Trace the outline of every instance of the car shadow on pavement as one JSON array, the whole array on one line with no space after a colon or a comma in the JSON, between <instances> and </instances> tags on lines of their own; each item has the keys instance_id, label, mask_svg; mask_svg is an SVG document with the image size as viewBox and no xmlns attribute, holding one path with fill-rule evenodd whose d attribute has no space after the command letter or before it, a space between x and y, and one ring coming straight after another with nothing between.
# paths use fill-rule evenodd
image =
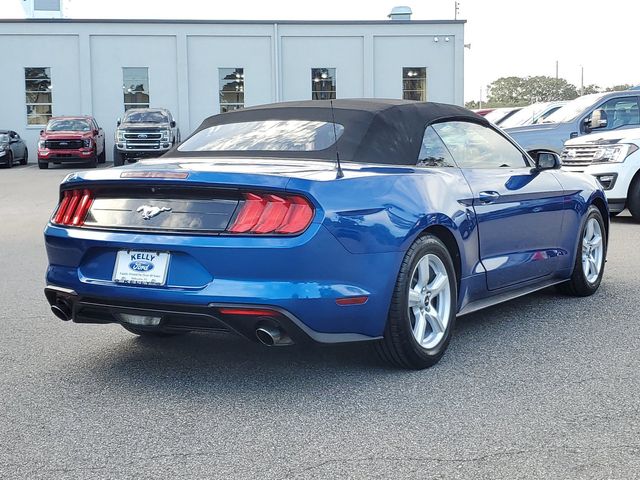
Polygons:
<instances>
[{"instance_id":1,"label":"car shadow on pavement","mask_svg":"<svg viewBox=\"0 0 640 480\"><path fill-rule=\"evenodd\" d=\"M364 382L368 385L376 378L386 384L384 379L420 375L420 371L407 371L390 366L380 360L369 343L335 345L330 346L298 345L283 347L267 347L232 335L194 333L169 338L139 338L117 331L117 340L85 357L73 369L77 376L90 378L91 382L101 381L106 385L123 384L158 391L178 392L193 387L208 390L234 392L266 388L294 390L305 384L309 388L323 388L323 383L327 381L335 386ZM428 381L441 382L453 371L481 361L482 342L496 334L519 338L519 342L535 341L532 326L538 320L536 311L541 303L559 301L566 299L551 289L458 319L450 349L439 364L429 370ZM121 328L114 325L106 328Z\"/></svg>"}]
</instances>

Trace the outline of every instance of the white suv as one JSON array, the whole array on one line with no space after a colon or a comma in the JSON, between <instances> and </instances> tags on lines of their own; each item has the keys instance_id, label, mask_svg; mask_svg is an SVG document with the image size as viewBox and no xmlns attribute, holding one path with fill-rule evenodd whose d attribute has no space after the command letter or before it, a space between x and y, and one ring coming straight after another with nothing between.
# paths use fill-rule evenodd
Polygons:
<instances>
[{"instance_id":1,"label":"white suv","mask_svg":"<svg viewBox=\"0 0 640 480\"><path fill-rule=\"evenodd\" d=\"M598 179L604 190L608 200L610 210L612 215L619 213L627 207L636 221L640 221L640 128L633 128L595 133L571 139L565 142L565 147L561 155L563 169L591 174Z\"/></svg>"}]
</instances>

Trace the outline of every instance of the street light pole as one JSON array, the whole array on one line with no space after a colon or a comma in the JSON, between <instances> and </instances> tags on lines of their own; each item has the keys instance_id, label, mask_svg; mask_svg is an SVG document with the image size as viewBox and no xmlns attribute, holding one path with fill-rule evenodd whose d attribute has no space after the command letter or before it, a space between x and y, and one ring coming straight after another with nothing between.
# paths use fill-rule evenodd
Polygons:
<instances>
[{"instance_id":1,"label":"street light pole","mask_svg":"<svg viewBox=\"0 0 640 480\"><path fill-rule=\"evenodd\" d=\"M581 85L580 94L583 95L584 93L584 66L582 65L580 65L581 71Z\"/></svg>"}]
</instances>

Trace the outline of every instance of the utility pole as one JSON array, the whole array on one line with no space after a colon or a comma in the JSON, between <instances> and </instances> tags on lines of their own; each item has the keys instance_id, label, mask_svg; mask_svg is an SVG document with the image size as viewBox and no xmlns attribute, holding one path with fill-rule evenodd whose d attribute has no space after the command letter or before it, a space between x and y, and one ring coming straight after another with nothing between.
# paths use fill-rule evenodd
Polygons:
<instances>
[{"instance_id":1,"label":"utility pole","mask_svg":"<svg viewBox=\"0 0 640 480\"><path fill-rule=\"evenodd\" d=\"M481 109L482 107L482 87L480 87L479 105L479 107L477 108Z\"/></svg>"},{"instance_id":2,"label":"utility pole","mask_svg":"<svg viewBox=\"0 0 640 480\"><path fill-rule=\"evenodd\" d=\"M581 71L581 87L580 94L583 95L584 93L584 66L582 65L580 65Z\"/></svg>"},{"instance_id":3,"label":"utility pole","mask_svg":"<svg viewBox=\"0 0 640 480\"><path fill-rule=\"evenodd\" d=\"M559 77L559 64L558 60L556 60L555 65L555 79L557 80Z\"/></svg>"},{"instance_id":4,"label":"utility pole","mask_svg":"<svg viewBox=\"0 0 640 480\"><path fill-rule=\"evenodd\" d=\"M454 20L457 20L457 18L459 11L459 5L460 5L458 1L455 1L454 4Z\"/></svg>"}]
</instances>

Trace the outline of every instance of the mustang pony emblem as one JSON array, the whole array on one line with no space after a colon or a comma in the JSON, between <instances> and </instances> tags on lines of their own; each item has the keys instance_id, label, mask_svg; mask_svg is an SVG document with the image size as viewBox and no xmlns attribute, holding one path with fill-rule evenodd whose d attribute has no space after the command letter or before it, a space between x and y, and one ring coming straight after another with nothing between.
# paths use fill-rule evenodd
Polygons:
<instances>
[{"instance_id":1,"label":"mustang pony emblem","mask_svg":"<svg viewBox=\"0 0 640 480\"><path fill-rule=\"evenodd\" d=\"M163 212L169 212L173 209L166 207L160 207L145 205L141 205L143 206L138 207L136 211L142 214L143 220L148 220L158 215Z\"/></svg>"}]
</instances>

